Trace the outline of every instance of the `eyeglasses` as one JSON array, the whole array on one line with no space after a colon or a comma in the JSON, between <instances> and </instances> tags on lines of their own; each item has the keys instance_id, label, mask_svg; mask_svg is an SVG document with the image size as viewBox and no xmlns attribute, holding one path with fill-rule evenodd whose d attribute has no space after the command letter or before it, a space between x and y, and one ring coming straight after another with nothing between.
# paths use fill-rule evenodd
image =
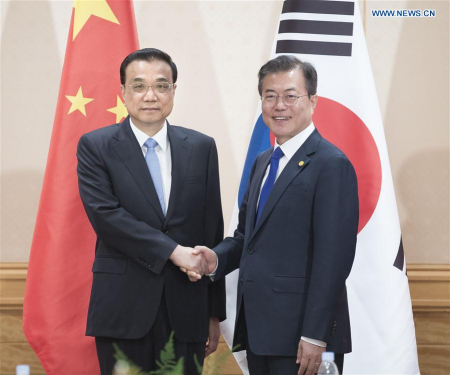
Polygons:
<instances>
[{"instance_id":1,"label":"eyeglasses","mask_svg":"<svg viewBox=\"0 0 450 375\"><path fill-rule=\"evenodd\" d=\"M285 96L277 95L268 95L261 98L262 100L262 105L267 107L271 107L276 105L278 102L278 98L281 98L282 102L287 106L292 106L296 104L299 98L306 96L308 96L308 94L297 96L299 95L294 95L290 94Z\"/></svg>"},{"instance_id":2,"label":"eyeglasses","mask_svg":"<svg viewBox=\"0 0 450 375\"><path fill-rule=\"evenodd\" d=\"M149 91L150 87L154 93L159 93L163 94L168 92L173 86L174 84L172 83L170 84L166 82L159 82L152 84L154 85L149 85L139 82L135 82L126 86L130 87L132 92L136 94L145 94Z\"/></svg>"}]
</instances>

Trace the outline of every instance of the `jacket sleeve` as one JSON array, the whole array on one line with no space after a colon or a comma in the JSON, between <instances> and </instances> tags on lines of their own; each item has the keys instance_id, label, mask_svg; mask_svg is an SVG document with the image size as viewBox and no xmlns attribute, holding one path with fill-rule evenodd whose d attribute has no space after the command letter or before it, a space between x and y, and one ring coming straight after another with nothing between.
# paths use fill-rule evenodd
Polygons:
<instances>
[{"instance_id":1,"label":"jacket sleeve","mask_svg":"<svg viewBox=\"0 0 450 375\"><path fill-rule=\"evenodd\" d=\"M224 229L221 201L218 159L216 144L212 138L209 152L206 201L205 207L204 224L205 231L204 245L211 248L217 244L223 239ZM226 298L225 279L208 284L209 300L209 317L218 317L220 321L226 320Z\"/></svg>"},{"instance_id":2,"label":"jacket sleeve","mask_svg":"<svg viewBox=\"0 0 450 375\"><path fill-rule=\"evenodd\" d=\"M215 279L220 279L226 276L226 275L239 268L241 258L244 245L247 208L250 188L255 169L257 164L258 158L257 158L252 167L248 186L241 205L239 211L238 226L234 233L233 237L227 237L213 249L218 256L218 267L215 275Z\"/></svg>"},{"instance_id":3,"label":"jacket sleeve","mask_svg":"<svg viewBox=\"0 0 450 375\"><path fill-rule=\"evenodd\" d=\"M313 228L313 255L311 276L302 330L302 335L307 337L325 341L338 314L341 299L344 293L346 280L350 273L355 255L359 215L359 208L357 182L356 174L352 165L345 155L339 154L327 160L320 171L315 191L312 222Z\"/></svg>"},{"instance_id":4,"label":"jacket sleeve","mask_svg":"<svg viewBox=\"0 0 450 375\"><path fill-rule=\"evenodd\" d=\"M160 231L139 220L122 207L119 200L115 195L111 180L106 166L97 145L88 133L82 137L79 142L77 152L78 163L77 168L79 188L80 195L88 217L98 237L109 247L123 253L132 258L151 271L157 274L161 273L170 255L178 244Z\"/></svg>"}]
</instances>

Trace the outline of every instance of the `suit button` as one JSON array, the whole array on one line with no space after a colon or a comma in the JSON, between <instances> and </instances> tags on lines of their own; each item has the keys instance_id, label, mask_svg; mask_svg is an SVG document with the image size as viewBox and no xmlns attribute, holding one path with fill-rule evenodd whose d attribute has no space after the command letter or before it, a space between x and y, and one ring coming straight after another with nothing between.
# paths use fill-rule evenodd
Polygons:
<instances>
[{"instance_id":1,"label":"suit button","mask_svg":"<svg viewBox=\"0 0 450 375\"><path fill-rule=\"evenodd\" d=\"M150 261L149 266L151 269L154 265L154 263L152 262L151 263Z\"/></svg>"},{"instance_id":2,"label":"suit button","mask_svg":"<svg viewBox=\"0 0 450 375\"><path fill-rule=\"evenodd\" d=\"M169 233L169 229L168 228L164 228L163 231L164 234L168 234Z\"/></svg>"},{"instance_id":3,"label":"suit button","mask_svg":"<svg viewBox=\"0 0 450 375\"><path fill-rule=\"evenodd\" d=\"M249 252L250 254L254 252L254 249L252 248L248 248L247 252L248 250L248 254Z\"/></svg>"},{"instance_id":4,"label":"suit button","mask_svg":"<svg viewBox=\"0 0 450 375\"><path fill-rule=\"evenodd\" d=\"M241 284L243 281L243 279L241 277L240 280Z\"/></svg>"}]
</instances>

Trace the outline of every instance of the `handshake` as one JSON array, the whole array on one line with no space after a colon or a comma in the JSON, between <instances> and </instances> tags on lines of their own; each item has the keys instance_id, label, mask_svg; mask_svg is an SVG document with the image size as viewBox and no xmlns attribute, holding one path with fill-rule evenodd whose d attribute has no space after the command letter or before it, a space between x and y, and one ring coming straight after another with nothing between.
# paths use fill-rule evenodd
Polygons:
<instances>
[{"instance_id":1,"label":"handshake","mask_svg":"<svg viewBox=\"0 0 450 375\"><path fill-rule=\"evenodd\" d=\"M180 270L187 274L190 281L195 282L203 277L203 275L209 275L216 269L217 263L217 257L216 253L207 247L203 246L197 246L194 248L186 247L178 245L169 258L176 266L180 267Z\"/></svg>"}]
</instances>

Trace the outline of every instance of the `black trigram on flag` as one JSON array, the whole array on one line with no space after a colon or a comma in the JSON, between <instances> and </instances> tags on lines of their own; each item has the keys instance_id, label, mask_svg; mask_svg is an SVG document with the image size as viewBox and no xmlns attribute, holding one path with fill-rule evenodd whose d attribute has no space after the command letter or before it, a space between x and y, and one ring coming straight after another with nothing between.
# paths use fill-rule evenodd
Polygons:
<instances>
[{"instance_id":1,"label":"black trigram on flag","mask_svg":"<svg viewBox=\"0 0 450 375\"><path fill-rule=\"evenodd\" d=\"M335 41L336 36L353 37L353 29L354 3L346 1L297 1L293 0L284 2L278 33L278 40L276 46L276 54L306 54L340 56L352 56L352 42ZM301 19L296 19L301 14Z\"/></svg>"}]
</instances>

